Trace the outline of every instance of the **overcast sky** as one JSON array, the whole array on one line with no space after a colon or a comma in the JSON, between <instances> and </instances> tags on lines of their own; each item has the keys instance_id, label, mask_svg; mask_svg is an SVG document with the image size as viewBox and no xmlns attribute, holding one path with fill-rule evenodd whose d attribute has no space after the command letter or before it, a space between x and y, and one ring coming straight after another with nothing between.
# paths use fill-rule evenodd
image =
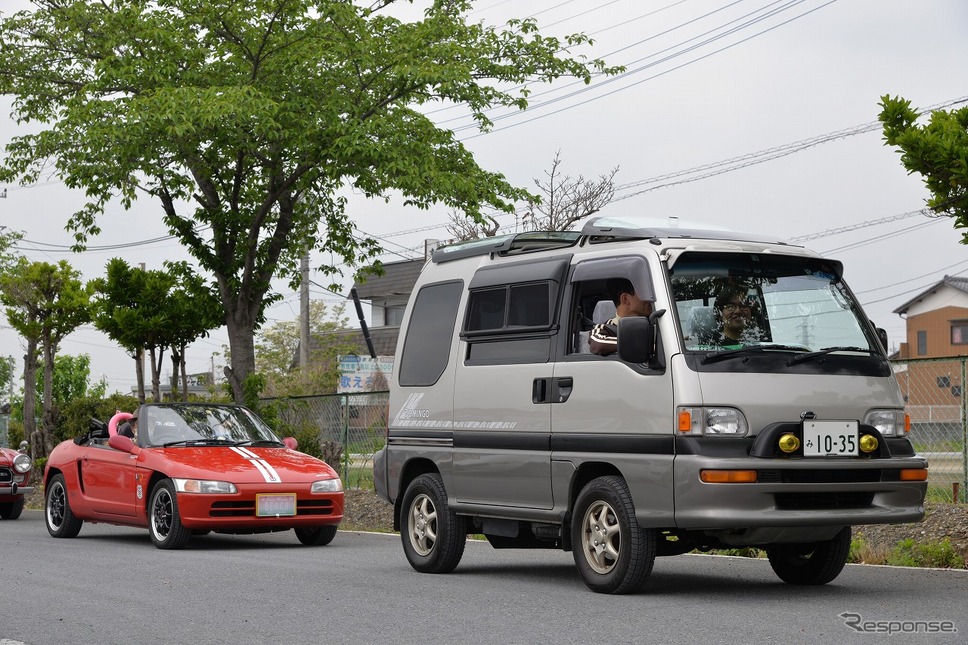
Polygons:
<instances>
[{"instance_id":1,"label":"overcast sky","mask_svg":"<svg viewBox=\"0 0 968 645\"><path fill-rule=\"evenodd\" d=\"M495 111L495 131L480 136L460 108L428 107L439 125L454 129L484 167L502 172L515 184L531 188L560 150L564 174L596 177L618 166L616 199L605 212L704 222L793 240L845 263L845 277L877 325L887 329L892 348L904 339L904 321L891 311L944 276L968 273L968 251L950 220L907 215L923 208L927 193L919 176L907 176L896 152L884 145L876 122L881 95L901 95L921 109L968 100L968 2L961 0L791 0L787 1L639 0L481 0L471 18L499 24L510 18L533 14L547 35L584 31L597 41L586 53L629 68L619 79L600 79L589 87L567 82L532 88L532 108L525 112ZM142 243L166 236L158 204L143 201L127 212L114 205L102 222L104 231L81 256L65 252L72 239L63 226L84 199L55 180L32 186L1 186L0 225L25 232L21 251L32 260L67 260L88 279L102 275L107 261L115 256L159 270L164 259L189 259L173 239ZM353 199L349 210L360 231L383 238L387 262L422 256L423 240L448 238L446 210L418 211L392 199L389 204ZM91 355L93 377L107 376L111 390L129 391L136 381L130 357L89 325L65 339L62 352ZM188 350L188 371L201 373L219 365L226 334L220 329ZM298 313L299 295L280 285L287 298L270 311L270 320L294 320ZM0 319L0 352L20 358L24 352L19 337ZM18 131L9 118L1 118L0 141L4 144ZM335 301L339 298L313 285L313 298ZM2 15L27 2L3 0ZM514 230L515 216L499 217L505 231Z\"/></svg>"}]
</instances>

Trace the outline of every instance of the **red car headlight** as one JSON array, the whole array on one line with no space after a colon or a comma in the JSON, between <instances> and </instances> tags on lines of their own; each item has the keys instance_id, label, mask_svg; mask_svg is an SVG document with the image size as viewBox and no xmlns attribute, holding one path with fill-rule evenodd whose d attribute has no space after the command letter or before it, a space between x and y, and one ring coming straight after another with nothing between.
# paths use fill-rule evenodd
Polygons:
<instances>
[{"instance_id":1,"label":"red car headlight","mask_svg":"<svg viewBox=\"0 0 968 645\"><path fill-rule=\"evenodd\" d=\"M175 478L173 481L178 492L185 493L210 494L233 494L237 493L237 489L232 483L228 482L213 480L183 479Z\"/></svg>"},{"instance_id":2,"label":"red car headlight","mask_svg":"<svg viewBox=\"0 0 968 645\"><path fill-rule=\"evenodd\" d=\"M32 464L29 456L25 454L19 454L13 458L13 467L16 472L23 474L31 470Z\"/></svg>"},{"instance_id":3,"label":"red car headlight","mask_svg":"<svg viewBox=\"0 0 968 645\"><path fill-rule=\"evenodd\" d=\"M340 478L336 478L334 479L330 479L313 482L311 489L311 493L320 493L339 492L343 490Z\"/></svg>"}]
</instances>

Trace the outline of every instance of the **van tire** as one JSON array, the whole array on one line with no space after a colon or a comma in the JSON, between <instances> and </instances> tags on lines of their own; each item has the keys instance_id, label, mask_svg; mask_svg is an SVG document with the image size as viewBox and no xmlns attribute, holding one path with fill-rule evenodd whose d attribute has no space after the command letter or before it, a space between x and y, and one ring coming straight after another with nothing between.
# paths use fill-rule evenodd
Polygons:
<instances>
[{"instance_id":1,"label":"van tire","mask_svg":"<svg viewBox=\"0 0 968 645\"><path fill-rule=\"evenodd\" d=\"M586 584L591 590L599 593L620 594L637 592L642 588L652 569L657 551L656 532L652 529L642 529L637 522L629 489L624 479L615 475L600 477L588 482L578 495L572 517L572 540L574 561Z\"/></svg>"},{"instance_id":2,"label":"van tire","mask_svg":"<svg viewBox=\"0 0 968 645\"><path fill-rule=\"evenodd\" d=\"M849 553L851 541L851 527L845 527L831 540L807 544L782 545L767 549L768 560L777 576L786 583L798 585L823 585L835 579L843 570Z\"/></svg>"},{"instance_id":3,"label":"van tire","mask_svg":"<svg viewBox=\"0 0 968 645\"><path fill-rule=\"evenodd\" d=\"M453 571L459 563L465 549L467 532L467 519L450 510L444 485L439 474L429 473L415 478L408 487L402 501L399 521L404 552L412 567L421 573L447 573Z\"/></svg>"}]
</instances>

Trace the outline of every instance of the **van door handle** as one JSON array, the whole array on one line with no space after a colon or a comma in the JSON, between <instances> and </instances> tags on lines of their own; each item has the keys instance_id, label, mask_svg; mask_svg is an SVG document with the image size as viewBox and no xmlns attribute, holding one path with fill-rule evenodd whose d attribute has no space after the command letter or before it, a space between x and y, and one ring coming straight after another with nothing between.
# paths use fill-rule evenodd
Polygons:
<instances>
[{"instance_id":1,"label":"van door handle","mask_svg":"<svg viewBox=\"0 0 968 645\"><path fill-rule=\"evenodd\" d=\"M573 387L573 377L555 377L553 380L553 394L552 401L554 402L561 403L566 402L572 391Z\"/></svg>"},{"instance_id":2,"label":"van door handle","mask_svg":"<svg viewBox=\"0 0 968 645\"><path fill-rule=\"evenodd\" d=\"M532 395L532 402L535 404L548 403L549 401L548 397L550 388L550 383L551 379L547 378L535 378L533 382Z\"/></svg>"},{"instance_id":3,"label":"van door handle","mask_svg":"<svg viewBox=\"0 0 968 645\"><path fill-rule=\"evenodd\" d=\"M561 403L566 402L572 391L573 387L573 377L554 377L552 378L537 378L533 380L532 398L532 402L536 404L549 403Z\"/></svg>"}]
</instances>

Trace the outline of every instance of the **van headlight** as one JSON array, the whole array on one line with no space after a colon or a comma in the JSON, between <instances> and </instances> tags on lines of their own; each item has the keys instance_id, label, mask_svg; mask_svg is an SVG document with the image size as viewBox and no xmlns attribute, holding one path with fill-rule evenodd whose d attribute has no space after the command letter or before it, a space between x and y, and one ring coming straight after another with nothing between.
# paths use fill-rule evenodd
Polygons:
<instances>
[{"instance_id":1,"label":"van headlight","mask_svg":"<svg viewBox=\"0 0 968 645\"><path fill-rule=\"evenodd\" d=\"M13 460L13 467L16 472L22 474L26 473L31 470L32 465L30 457L25 454L17 454Z\"/></svg>"},{"instance_id":2,"label":"van headlight","mask_svg":"<svg viewBox=\"0 0 968 645\"><path fill-rule=\"evenodd\" d=\"M715 436L747 436L749 427L745 417L739 410L732 408L708 407L679 407L677 411L678 425L677 429L680 435Z\"/></svg>"},{"instance_id":3,"label":"van headlight","mask_svg":"<svg viewBox=\"0 0 968 645\"><path fill-rule=\"evenodd\" d=\"M908 431L909 427L906 414L903 410L891 409L875 409L868 411L863 420L864 424L872 426L883 436L903 436Z\"/></svg>"},{"instance_id":4,"label":"van headlight","mask_svg":"<svg viewBox=\"0 0 968 645\"><path fill-rule=\"evenodd\" d=\"M343 490L342 488L341 479L337 478L332 479L322 480L314 482L311 487L311 493L322 493L339 492Z\"/></svg>"}]
</instances>

